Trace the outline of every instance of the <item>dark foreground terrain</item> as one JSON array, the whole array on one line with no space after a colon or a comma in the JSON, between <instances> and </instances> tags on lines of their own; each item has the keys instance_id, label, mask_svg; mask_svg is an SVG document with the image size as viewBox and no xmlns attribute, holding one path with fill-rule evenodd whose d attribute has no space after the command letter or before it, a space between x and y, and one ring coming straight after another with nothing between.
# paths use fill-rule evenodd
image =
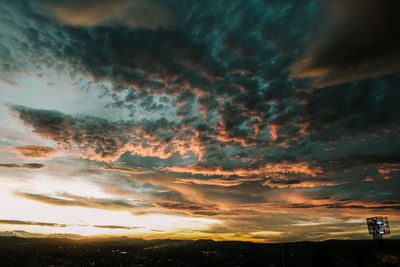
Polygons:
<instances>
[{"instance_id":1,"label":"dark foreground terrain","mask_svg":"<svg viewBox=\"0 0 400 267\"><path fill-rule=\"evenodd\" d=\"M324 267L335 266L400 266L400 240L385 240L379 247L372 241L367 240L355 241L343 241L333 240L322 242L303 242L280 244L260 244L245 242L216 242L209 240L188 241L176 240L147 240L122 238L115 240L105 239L99 240L43 239L8 237L0 237L0 266L320 266Z\"/></svg>"}]
</instances>

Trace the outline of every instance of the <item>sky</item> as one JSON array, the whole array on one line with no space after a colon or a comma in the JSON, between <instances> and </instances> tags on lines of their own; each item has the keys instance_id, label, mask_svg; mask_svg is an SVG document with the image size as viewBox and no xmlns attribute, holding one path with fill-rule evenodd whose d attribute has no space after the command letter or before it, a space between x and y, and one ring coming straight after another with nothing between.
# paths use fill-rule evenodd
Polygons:
<instances>
[{"instance_id":1,"label":"sky","mask_svg":"<svg viewBox=\"0 0 400 267\"><path fill-rule=\"evenodd\" d=\"M369 239L365 218L375 216L388 216L392 232L391 238L399 238L400 220L400 36L396 33L400 27L398 13L400 2L396 0L287 0L86 0L2 0L0 11L0 234L27 237L59 236L64 237L122 236L148 238L239 240L262 242L339 239Z\"/></svg>"}]
</instances>

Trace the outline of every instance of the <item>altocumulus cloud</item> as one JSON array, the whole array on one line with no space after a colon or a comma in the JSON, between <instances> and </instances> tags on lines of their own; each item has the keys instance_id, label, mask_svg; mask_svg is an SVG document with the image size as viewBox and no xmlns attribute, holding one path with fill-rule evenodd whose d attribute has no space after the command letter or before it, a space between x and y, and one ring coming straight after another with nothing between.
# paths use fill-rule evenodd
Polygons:
<instances>
[{"instance_id":1,"label":"altocumulus cloud","mask_svg":"<svg viewBox=\"0 0 400 267\"><path fill-rule=\"evenodd\" d=\"M290 79L290 69L309 43L311 30L323 22L320 15L324 12L332 12L333 22L322 23L340 36L362 37L340 33L347 29L344 24L354 21L347 11L336 19L338 4L319 5L313 1L299 1L282 4L277 1L231 2L222 2L214 9L210 1L190 1L179 3L181 8L177 11L178 1L151 2L156 12L160 7L168 13L173 11L177 22L171 21L168 26L146 27L116 22L113 11L104 18L88 12L81 16L80 9L93 11L111 6L117 15L131 9L149 8L140 1L92 2L63 1L59 3L38 1L18 10L31 19L33 27L23 30L32 45L29 51L43 50L39 60L62 59L66 63L64 68L75 74L88 74L96 81L110 81L111 87L102 88L101 93L111 95L115 101L112 106L130 110L133 117L128 121L111 122L98 118L68 115L56 111L38 110L20 106L12 107L22 121L33 128L34 132L57 142L60 148L75 151L76 155L102 161L113 161L126 154L165 159L175 158L178 162L187 157L190 164L170 166L167 171L196 175L249 176L271 177L270 185L295 185L292 181L309 180L322 175L324 171L343 166L343 153L334 149L346 150L349 140L354 140L355 146L365 147L365 138L372 135L371 144L386 143L396 144L398 140L390 137L398 132L395 98L398 94L393 86L399 78L395 75L384 79L345 85L309 93L307 79ZM368 12L376 5L382 21L379 25L388 29L382 33L383 41L392 42L385 37L389 31L384 14L390 11L390 6L368 1L354 15L360 28ZM325 43L337 44L323 38L309 56L316 59L324 56ZM155 119L138 119L137 114L144 112L155 114ZM72 11L81 22L66 21ZM321 183L332 186L344 181ZM357 5L356 0L345 5ZM368 24L365 31L374 30ZM34 27L40 22L44 27ZM378 52L376 58L384 58Z\"/></svg>"}]
</instances>

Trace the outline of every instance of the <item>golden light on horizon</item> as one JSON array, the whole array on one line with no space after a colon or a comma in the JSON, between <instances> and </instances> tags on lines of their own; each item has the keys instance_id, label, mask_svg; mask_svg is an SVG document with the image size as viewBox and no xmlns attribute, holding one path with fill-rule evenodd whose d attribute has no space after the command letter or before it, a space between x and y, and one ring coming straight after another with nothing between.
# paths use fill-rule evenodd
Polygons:
<instances>
[{"instance_id":1,"label":"golden light on horizon","mask_svg":"<svg viewBox=\"0 0 400 267\"><path fill-rule=\"evenodd\" d=\"M7 230L19 230L30 231L35 233L52 234L73 234L85 236L102 235L133 235L139 233L170 232L178 232L185 229L201 230L205 230L210 226L219 223L219 220L205 218L163 214L155 212L150 214L138 215L134 215L128 211L114 210L108 210L92 208L68 206L59 206L42 203L22 198L12 195L3 195L0 201L0 208L2 212L0 220L18 220L26 222L41 223L50 223L64 225L63 227L55 226L24 225L12 224L8 225L6 224L0 225L0 228ZM1 201L6 197L8 201Z\"/></svg>"}]
</instances>

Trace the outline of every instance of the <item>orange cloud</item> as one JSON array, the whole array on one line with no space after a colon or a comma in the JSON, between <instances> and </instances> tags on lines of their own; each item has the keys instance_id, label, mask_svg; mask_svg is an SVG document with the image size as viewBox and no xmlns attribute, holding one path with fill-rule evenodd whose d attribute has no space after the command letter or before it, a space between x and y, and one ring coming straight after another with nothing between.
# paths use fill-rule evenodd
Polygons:
<instances>
[{"instance_id":1,"label":"orange cloud","mask_svg":"<svg viewBox=\"0 0 400 267\"><path fill-rule=\"evenodd\" d=\"M170 172L186 173L208 175L217 175L228 176L235 175L243 177L247 176L260 175L265 175L284 174L291 173L308 175L314 177L315 177L323 173L322 168L318 167L310 167L309 163L303 162L295 163L285 162L280 163L269 163L257 169L251 169L239 168L231 170L226 170L219 166L206 166L195 164L184 165L168 167L164 169Z\"/></svg>"},{"instance_id":2,"label":"orange cloud","mask_svg":"<svg viewBox=\"0 0 400 267\"><path fill-rule=\"evenodd\" d=\"M146 174L153 173L152 171L139 169L135 168L126 167L114 166L104 166L103 169L109 171L117 171L129 173L134 174Z\"/></svg>"},{"instance_id":3,"label":"orange cloud","mask_svg":"<svg viewBox=\"0 0 400 267\"><path fill-rule=\"evenodd\" d=\"M132 27L149 28L155 28L159 26L168 26L171 16L169 10L156 3L155 1L143 0L104 0L68 1L60 2L56 1L40 0L39 2L42 9L48 12L59 22L63 24L77 26L89 26L106 25L115 21L122 22Z\"/></svg>"},{"instance_id":4,"label":"orange cloud","mask_svg":"<svg viewBox=\"0 0 400 267\"><path fill-rule=\"evenodd\" d=\"M218 140L224 142L234 142L239 143L244 147L255 145L255 143L253 142L249 142L249 140L247 138L243 137L231 137L229 132L227 129L225 122L221 119L219 123L220 124L218 128L219 132L219 133L216 138Z\"/></svg>"},{"instance_id":5,"label":"orange cloud","mask_svg":"<svg viewBox=\"0 0 400 267\"><path fill-rule=\"evenodd\" d=\"M181 178L177 178L176 180L175 178L175 183L190 184L206 185L217 186L228 187L240 185L246 182L251 181L260 181L263 179L261 178L256 178L236 179L205 179L207 180L201 179Z\"/></svg>"},{"instance_id":6,"label":"orange cloud","mask_svg":"<svg viewBox=\"0 0 400 267\"><path fill-rule=\"evenodd\" d=\"M278 137L278 131L280 127L277 125L271 124L270 127L270 133L272 140L276 140Z\"/></svg>"},{"instance_id":7,"label":"orange cloud","mask_svg":"<svg viewBox=\"0 0 400 267\"><path fill-rule=\"evenodd\" d=\"M17 146L13 148L13 149L22 156L28 158L43 158L48 157L55 153L56 150L52 148L43 146Z\"/></svg>"}]
</instances>

